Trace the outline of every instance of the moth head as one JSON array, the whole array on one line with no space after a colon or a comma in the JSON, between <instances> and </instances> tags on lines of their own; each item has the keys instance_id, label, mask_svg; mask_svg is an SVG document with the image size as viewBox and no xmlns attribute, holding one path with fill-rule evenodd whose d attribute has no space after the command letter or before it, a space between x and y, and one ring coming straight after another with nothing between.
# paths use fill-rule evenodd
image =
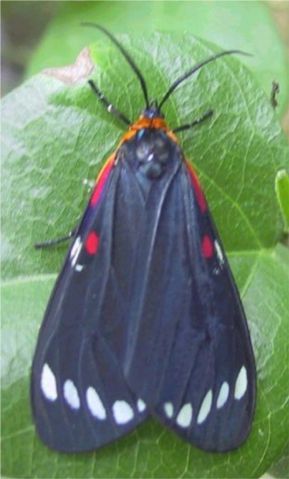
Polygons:
<instances>
[{"instance_id":1,"label":"moth head","mask_svg":"<svg viewBox=\"0 0 289 479\"><path fill-rule=\"evenodd\" d=\"M148 108L146 107L142 115L146 118L152 119L157 118L164 118L164 116L160 110L160 109L156 100L152 100L154 101L151 101Z\"/></svg>"}]
</instances>

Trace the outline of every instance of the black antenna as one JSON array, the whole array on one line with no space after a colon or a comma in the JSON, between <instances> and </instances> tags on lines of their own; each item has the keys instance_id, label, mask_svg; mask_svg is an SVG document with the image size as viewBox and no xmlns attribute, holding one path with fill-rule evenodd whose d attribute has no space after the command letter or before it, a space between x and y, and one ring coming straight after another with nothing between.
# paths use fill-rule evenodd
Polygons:
<instances>
[{"instance_id":1,"label":"black antenna","mask_svg":"<svg viewBox=\"0 0 289 479\"><path fill-rule=\"evenodd\" d=\"M238 50L227 50L229 51L224 51L214 55L203 61L197 64L190 70L177 79L171 86L166 93L162 99L159 105L159 110L167 100L169 97L173 92L181 83L192 75L198 70L205 65L225 55L235 54L239 54L251 56L251 55L245 52Z\"/></svg>"},{"instance_id":2,"label":"black antenna","mask_svg":"<svg viewBox=\"0 0 289 479\"><path fill-rule=\"evenodd\" d=\"M137 76L140 82L144 97L146 105L146 108L149 108L149 103L147 87L144 79L139 69L132 59L128 53L124 48L112 34L105 28L100 25L92 23L93 22L82 22L81 25L86 26L88 26L96 28L101 31L107 36L110 38L110 39L116 46L121 52L126 60L133 70Z\"/></svg>"}]
</instances>

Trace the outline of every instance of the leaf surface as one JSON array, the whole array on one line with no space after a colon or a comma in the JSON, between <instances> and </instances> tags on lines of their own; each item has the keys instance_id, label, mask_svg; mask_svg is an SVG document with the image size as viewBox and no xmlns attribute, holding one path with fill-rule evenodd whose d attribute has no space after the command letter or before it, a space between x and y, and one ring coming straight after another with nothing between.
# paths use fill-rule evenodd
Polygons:
<instances>
[{"instance_id":1,"label":"leaf surface","mask_svg":"<svg viewBox=\"0 0 289 479\"><path fill-rule=\"evenodd\" d=\"M73 61L82 46L90 43L98 37L98 33L90 29L80 27L81 22L90 21L104 25L116 33L145 34L151 35L154 31L167 32L186 32L214 42L224 49L238 48L253 54L254 61L244 59L244 63L249 67L269 99L273 80L277 81L280 86L280 93L278 99L277 115L282 116L288 107L289 97L289 65L287 48L278 31L268 5L262 2L247 2L236 0L232 2L216 0L193 2L160 0L156 2L135 2L131 1L113 2L100 1L96 2L65 2L49 27L31 62L28 74L38 73L41 69L56 65L60 66ZM186 37L183 44L187 43Z\"/></svg>"}]
</instances>

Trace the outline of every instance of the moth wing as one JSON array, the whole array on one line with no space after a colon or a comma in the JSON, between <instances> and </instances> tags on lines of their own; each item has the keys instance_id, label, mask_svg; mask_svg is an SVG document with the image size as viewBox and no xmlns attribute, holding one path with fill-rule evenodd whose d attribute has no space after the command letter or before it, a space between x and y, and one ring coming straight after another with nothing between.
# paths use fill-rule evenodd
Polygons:
<instances>
[{"instance_id":1,"label":"moth wing","mask_svg":"<svg viewBox=\"0 0 289 479\"><path fill-rule=\"evenodd\" d=\"M143 401L131 391L122 372L116 352L122 350L124 337L126 315L126 302L113 266L120 261L117 251L112 259L112 247L114 227L114 213L119 189L120 167L113 167L113 159L109 159L97 183L66 259L63 269L58 279L46 311L44 321L40 331L32 367L31 394L33 415L39 435L46 445L59 451L74 452L94 449L114 440L128 432L147 417L146 407Z\"/></svg>"},{"instance_id":2,"label":"moth wing","mask_svg":"<svg viewBox=\"0 0 289 479\"><path fill-rule=\"evenodd\" d=\"M151 254L145 253L149 266L141 305L142 312L135 324L130 354L125 369L127 379L132 389L142 396L158 418L188 441L203 449L211 451L224 451L236 448L246 439L250 429L255 406L255 393L256 383L254 358L244 311L221 243L207 207L206 201L194 172L185 162L168 184L159 215L151 230L155 232ZM141 377L139 371L145 371Z\"/></svg>"}]
</instances>

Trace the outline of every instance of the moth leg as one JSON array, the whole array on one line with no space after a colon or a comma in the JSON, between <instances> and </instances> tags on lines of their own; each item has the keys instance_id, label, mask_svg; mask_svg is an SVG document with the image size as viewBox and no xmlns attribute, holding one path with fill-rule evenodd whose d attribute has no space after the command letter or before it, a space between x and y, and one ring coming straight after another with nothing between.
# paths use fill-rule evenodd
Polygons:
<instances>
[{"instance_id":1,"label":"moth leg","mask_svg":"<svg viewBox=\"0 0 289 479\"><path fill-rule=\"evenodd\" d=\"M75 228L72 230L66 235L62 237L49 240L39 243L34 244L35 249L45 249L49 248L54 247L71 239L74 235L76 231L76 228Z\"/></svg>"},{"instance_id":2,"label":"moth leg","mask_svg":"<svg viewBox=\"0 0 289 479\"><path fill-rule=\"evenodd\" d=\"M182 131L187 130L196 126L200 124L209 118L213 115L213 110L211 109L206 112L199 118L195 120L191 123L182 125L174 129L173 130L174 133Z\"/></svg>"},{"instance_id":3,"label":"moth leg","mask_svg":"<svg viewBox=\"0 0 289 479\"><path fill-rule=\"evenodd\" d=\"M111 104L111 103L99 89L96 85L93 80L88 80L88 82L91 88L97 97L109 113L110 113L118 119L127 125L131 125L132 122L121 112L115 107Z\"/></svg>"}]
</instances>

